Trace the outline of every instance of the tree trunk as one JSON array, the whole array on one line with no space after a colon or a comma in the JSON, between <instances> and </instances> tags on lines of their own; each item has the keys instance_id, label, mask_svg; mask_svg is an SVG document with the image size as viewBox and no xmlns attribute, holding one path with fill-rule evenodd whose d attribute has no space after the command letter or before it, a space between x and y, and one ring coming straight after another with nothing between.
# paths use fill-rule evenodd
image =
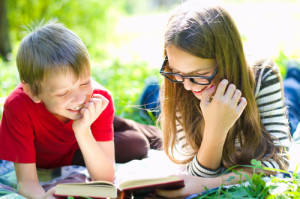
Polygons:
<instances>
[{"instance_id":1,"label":"tree trunk","mask_svg":"<svg viewBox=\"0 0 300 199\"><path fill-rule=\"evenodd\" d=\"M9 29L7 13L6 0L0 0L0 55L3 59L4 61L8 61L10 56L11 48L9 36Z\"/></svg>"}]
</instances>

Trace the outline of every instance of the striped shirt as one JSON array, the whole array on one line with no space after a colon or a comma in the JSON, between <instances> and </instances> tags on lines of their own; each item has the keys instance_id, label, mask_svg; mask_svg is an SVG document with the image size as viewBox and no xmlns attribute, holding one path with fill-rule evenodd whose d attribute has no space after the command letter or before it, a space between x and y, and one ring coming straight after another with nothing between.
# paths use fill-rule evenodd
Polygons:
<instances>
[{"instance_id":1,"label":"striped shirt","mask_svg":"<svg viewBox=\"0 0 300 199\"><path fill-rule=\"evenodd\" d=\"M289 163L288 156L287 152L291 144L289 128L286 113L286 108L284 107L282 87L282 84L279 77L280 73L275 63L272 67L266 67L262 66L258 67L254 67L256 80L255 97L257 105L259 110L261 121L267 131L272 135L277 138L274 142L276 147L283 147L287 148L280 155L287 166ZM204 177L214 177L218 176L227 169L220 165L219 169L213 170L206 168L199 163L196 156L193 159L187 166L188 173L192 175ZM186 141L185 134L182 127L179 124L177 127L177 133L178 149L180 152L180 154L190 154L191 149ZM276 161L272 159L267 160L269 161L262 161L262 165L270 168L281 169ZM236 140L236 149L240 148L240 144L238 140Z\"/></svg>"}]
</instances>

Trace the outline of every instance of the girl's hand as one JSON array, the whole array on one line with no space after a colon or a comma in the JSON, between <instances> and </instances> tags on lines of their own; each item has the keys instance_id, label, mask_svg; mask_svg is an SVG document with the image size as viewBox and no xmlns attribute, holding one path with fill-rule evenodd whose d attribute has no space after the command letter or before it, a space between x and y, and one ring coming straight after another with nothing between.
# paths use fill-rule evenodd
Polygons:
<instances>
[{"instance_id":1,"label":"girl's hand","mask_svg":"<svg viewBox=\"0 0 300 199\"><path fill-rule=\"evenodd\" d=\"M208 89L203 92L203 96L201 100L200 105L203 115L205 123L205 128L210 128L210 132L214 132L214 135L202 135L205 136L209 136L225 138L229 130L234 124L240 116L245 108L247 104L246 98L240 96L242 95L240 90L236 89L236 86L233 84L228 85L228 80L223 79L219 84L214 95L215 87L213 86L209 89ZM213 95L213 99L211 99Z\"/></svg>"},{"instance_id":2,"label":"girl's hand","mask_svg":"<svg viewBox=\"0 0 300 199\"><path fill-rule=\"evenodd\" d=\"M189 195L204 191L205 190L203 185L206 180L206 179L200 177L188 175L179 175L180 178L184 179L185 187L182 188L177 190L156 190L156 195L162 196L168 198L179 198L189 196Z\"/></svg>"},{"instance_id":3,"label":"girl's hand","mask_svg":"<svg viewBox=\"0 0 300 199\"><path fill-rule=\"evenodd\" d=\"M99 94L95 94L86 102L81 110L82 117L81 118L74 121L72 125L73 131L74 129L75 134L84 130L88 129L91 125L100 115L105 109L107 106L109 102L105 97Z\"/></svg>"}]
</instances>

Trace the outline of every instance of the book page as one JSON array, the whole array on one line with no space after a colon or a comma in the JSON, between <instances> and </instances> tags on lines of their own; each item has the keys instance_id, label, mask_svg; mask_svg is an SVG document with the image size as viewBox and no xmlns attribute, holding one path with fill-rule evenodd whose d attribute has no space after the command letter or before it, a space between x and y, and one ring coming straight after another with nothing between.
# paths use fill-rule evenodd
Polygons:
<instances>
[{"instance_id":1,"label":"book page","mask_svg":"<svg viewBox=\"0 0 300 199\"><path fill-rule=\"evenodd\" d=\"M139 187L149 185L156 184L160 184L175 181L177 181L182 180L179 177L175 176L168 176L166 177L154 178L140 179L136 179L128 181L123 182L118 186L121 190L124 189L135 187Z\"/></svg>"},{"instance_id":2,"label":"book page","mask_svg":"<svg viewBox=\"0 0 300 199\"><path fill-rule=\"evenodd\" d=\"M173 175L188 174L184 165L178 165L170 161L163 151L149 150L149 157L141 160L134 160L124 164L117 165L117 168L115 184L119 185L123 182L127 181L143 179L158 178L167 177Z\"/></svg>"}]
</instances>

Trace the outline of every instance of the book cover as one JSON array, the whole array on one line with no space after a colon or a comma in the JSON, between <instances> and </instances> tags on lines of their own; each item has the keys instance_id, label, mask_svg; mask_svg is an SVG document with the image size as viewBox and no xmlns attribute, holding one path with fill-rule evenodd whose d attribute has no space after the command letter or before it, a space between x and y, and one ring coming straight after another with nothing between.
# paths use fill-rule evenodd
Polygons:
<instances>
[{"instance_id":1,"label":"book cover","mask_svg":"<svg viewBox=\"0 0 300 199\"><path fill-rule=\"evenodd\" d=\"M178 189L184 187L184 180L176 176L166 176L168 177L156 178L138 179L121 182L120 184L116 185L112 183L104 181L98 181L83 183L72 183L58 184L56 187L55 196L69 196L80 197L103 198L118 198L122 199L137 195L144 195L156 189Z\"/></svg>"}]
</instances>

